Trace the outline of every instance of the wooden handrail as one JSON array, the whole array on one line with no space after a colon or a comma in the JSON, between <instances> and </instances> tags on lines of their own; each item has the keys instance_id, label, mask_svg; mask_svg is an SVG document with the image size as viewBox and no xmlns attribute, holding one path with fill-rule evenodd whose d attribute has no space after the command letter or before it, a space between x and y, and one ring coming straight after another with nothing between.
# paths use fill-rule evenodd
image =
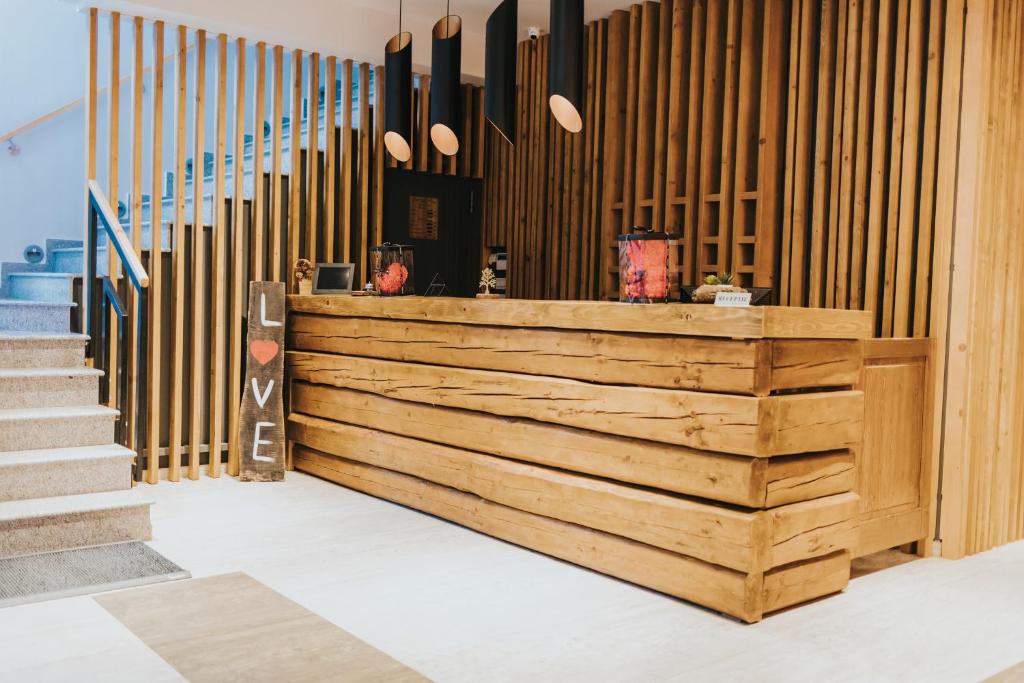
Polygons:
<instances>
[{"instance_id":1,"label":"wooden handrail","mask_svg":"<svg viewBox=\"0 0 1024 683\"><path fill-rule=\"evenodd\" d=\"M88 180L89 198L106 230L111 243L125 265L130 278L137 289L143 289L149 287L149 277L130 240L124 231L105 195L95 180Z\"/></svg>"}]
</instances>

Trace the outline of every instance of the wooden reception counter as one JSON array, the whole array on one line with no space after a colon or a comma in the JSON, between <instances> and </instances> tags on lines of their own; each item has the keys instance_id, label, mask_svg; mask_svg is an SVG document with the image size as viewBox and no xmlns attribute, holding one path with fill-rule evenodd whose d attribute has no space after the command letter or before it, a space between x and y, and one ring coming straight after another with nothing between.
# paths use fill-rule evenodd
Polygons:
<instances>
[{"instance_id":1,"label":"wooden reception counter","mask_svg":"<svg viewBox=\"0 0 1024 683\"><path fill-rule=\"evenodd\" d=\"M856 387L862 368L862 339L871 335L871 315L853 311L505 300L291 296L287 362L292 384L288 430L295 469L445 518L478 531L753 622L770 612L844 589L848 580L858 506L852 450L862 441L864 396Z\"/></svg>"}]
</instances>

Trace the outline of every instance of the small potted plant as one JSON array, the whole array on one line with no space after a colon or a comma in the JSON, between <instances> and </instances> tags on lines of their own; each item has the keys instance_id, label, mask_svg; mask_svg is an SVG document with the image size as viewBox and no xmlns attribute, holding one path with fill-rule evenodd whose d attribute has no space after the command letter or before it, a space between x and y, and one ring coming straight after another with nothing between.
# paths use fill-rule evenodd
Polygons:
<instances>
[{"instance_id":1,"label":"small potted plant","mask_svg":"<svg viewBox=\"0 0 1024 683\"><path fill-rule=\"evenodd\" d=\"M293 270L294 278L297 283L299 295L308 295L312 293L312 263L307 259L300 259L296 261Z\"/></svg>"},{"instance_id":2,"label":"small potted plant","mask_svg":"<svg viewBox=\"0 0 1024 683\"><path fill-rule=\"evenodd\" d=\"M500 298L501 295L491 292L491 288L497 286L497 279L493 270L489 267L482 270L479 286L484 289L484 293L478 293L476 298L483 298L487 299L492 298Z\"/></svg>"},{"instance_id":3,"label":"small potted plant","mask_svg":"<svg viewBox=\"0 0 1024 683\"><path fill-rule=\"evenodd\" d=\"M726 273L718 275L709 275L705 277L702 285L694 290L692 294L692 298L695 303L714 303L716 297L719 292L745 292L746 290L740 287L734 285L734 275Z\"/></svg>"}]
</instances>

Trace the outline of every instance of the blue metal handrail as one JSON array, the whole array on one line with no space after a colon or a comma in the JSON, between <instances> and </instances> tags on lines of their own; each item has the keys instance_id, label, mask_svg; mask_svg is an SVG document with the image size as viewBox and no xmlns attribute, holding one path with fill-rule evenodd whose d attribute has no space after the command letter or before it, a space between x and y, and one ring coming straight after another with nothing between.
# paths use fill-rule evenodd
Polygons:
<instances>
[{"instance_id":1,"label":"blue metal handrail","mask_svg":"<svg viewBox=\"0 0 1024 683\"><path fill-rule=\"evenodd\" d=\"M88 183L88 221L85 281L83 285L85 322L82 329L89 335L87 355L93 362L93 366L104 371L100 388L101 400L110 401L111 382L117 382L117 407L120 412L117 422L116 441L122 445L134 444L138 449L144 438L145 424L141 418L144 412L141 408L146 381L142 363L147 345L149 276L102 190L91 178ZM130 341L125 333L129 314L124 302L128 292L119 292L110 275L98 277L97 256L101 229L117 255L134 290L138 311L134 338L138 340L137 351L133 357L129 356ZM116 360L109 358L109 341L113 333L118 339ZM134 364L137 387L129 387L128 363ZM139 398L134 405L129 402L129 393L133 388ZM136 460L136 475L141 473L140 463ZM116 331L112 329L112 316L116 322ZM131 414L125 408L135 406Z\"/></svg>"}]
</instances>

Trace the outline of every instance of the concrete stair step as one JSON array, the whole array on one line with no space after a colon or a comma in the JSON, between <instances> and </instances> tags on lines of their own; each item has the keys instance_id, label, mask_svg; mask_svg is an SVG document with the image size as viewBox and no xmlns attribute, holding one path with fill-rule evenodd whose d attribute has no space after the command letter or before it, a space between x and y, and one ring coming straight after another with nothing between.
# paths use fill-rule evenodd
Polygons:
<instances>
[{"instance_id":1,"label":"concrete stair step","mask_svg":"<svg viewBox=\"0 0 1024 683\"><path fill-rule=\"evenodd\" d=\"M0 452L113 444L115 421L120 412L105 406L92 406L4 409L0 410Z\"/></svg>"},{"instance_id":2,"label":"concrete stair step","mask_svg":"<svg viewBox=\"0 0 1024 683\"><path fill-rule=\"evenodd\" d=\"M85 346L88 340L88 335L56 334L43 334L8 332L0 332L0 368L69 368L84 366Z\"/></svg>"},{"instance_id":3,"label":"concrete stair step","mask_svg":"<svg viewBox=\"0 0 1024 683\"><path fill-rule=\"evenodd\" d=\"M0 559L60 550L151 539L150 508L151 502L145 499L135 489L111 492L93 493L13 501L0 503Z\"/></svg>"},{"instance_id":4,"label":"concrete stair step","mask_svg":"<svg viewBox=\"0 0 1024 683\"><path fill-rule=\"evenodd\" d=\"M100 370L84 367L32 368L0 368L0 409L84 406L96 406L98 398L99 379L104 374Z\"/></svg>"},{"instance_id":5,"label":"concrete stair step","mask_svg":"<svg viewBox=\"0 0 1024 683\"><path fill-rule=\"evenodd\" d=\"M60 272L25 272L23 273L13 273L7 276L7 286L6 293L8 298L18 300L59 303L64 303L73 301L73 281L76 274Z\"/></svg>"},{"instance_id":6,"label":"concrete stair step","mask_svg":"<svg viewBox=\"0 0 1024 683\"><path fill-rule=\"evenodd\" d=\"M0 453L0 503L9 501L124 490L131 487L132 465L135 454L130 450L114 443L109 445L32 450Z\"/></svg>"},{"instance_id":7,"label":"concrete stair step","mask_svg":"<svg viewBox=\"0 0 1024 683\"><path fill-rule=\"evenodd\" d=\"M12 331L54 333L68 333L70 329L70 319L71 311L76 305L72 302L44 302L7 299L0 299L0 331Z\"/></svg>"},{"instance_id":8,"label":"concrete stair step","mask_svg":"<svg viewBox=\"0 0 1024 683\"><path fill-rule=\"evenodd\" d=\"M48 251L47 263L51 272L81 274L85 271L84 252L84 247L64 247ZM99 274L106 274L107 252L105 247L100 247L97 251L97 269Z\"/></svg>"}]
</instances>

